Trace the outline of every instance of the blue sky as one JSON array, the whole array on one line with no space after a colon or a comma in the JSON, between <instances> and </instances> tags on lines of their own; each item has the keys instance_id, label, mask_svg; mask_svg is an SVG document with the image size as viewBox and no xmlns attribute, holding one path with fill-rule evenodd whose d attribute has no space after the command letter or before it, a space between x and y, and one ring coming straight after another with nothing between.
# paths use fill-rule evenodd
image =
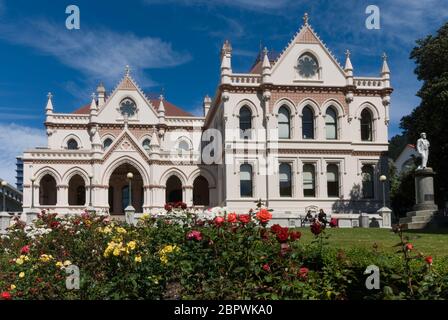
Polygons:
<instances>
[{"instance_id":1,"label":"blue sky","mask_svg":"<svg viewBox=\"0 0 448 320\"><path fill-rule=\"evenodd\" d=\"M392 73L392 84L395 89L392 99L390 136L399 132L399 119L409 113L420 101L414 96L420 86L413 72L414 64L408 58L415 40L435 31L448 19L448 7L445 0L334 1L324 0L162 0L105 1L0 0L0 128L0 177L14 182L14 157L26 148L46 144L43 126L46 95L51 90L56 112L70 112L87 102L99 81L104 81L106 88L111 91L123 74L125 65L130 64L134 76L146 93L158 93L163 89L168 100L195 113L200 113L202 100L205 94L214 94L219 74L219 52L223 41L229 38L233 47L233 70L239 72L246 72L253 62L261 44L271 50L281 51L301 25L304 11L310 14L310 23L338 59L343 63L345 49L350 49L355 75L370 76L378 75L381 67L381 53L387 52ZM65 28L66 6L76 4L81 11L81 29L69 31ZM366 7L371 4L380 7L381 30L365 29Z\"/></svg>"}]
</instances>

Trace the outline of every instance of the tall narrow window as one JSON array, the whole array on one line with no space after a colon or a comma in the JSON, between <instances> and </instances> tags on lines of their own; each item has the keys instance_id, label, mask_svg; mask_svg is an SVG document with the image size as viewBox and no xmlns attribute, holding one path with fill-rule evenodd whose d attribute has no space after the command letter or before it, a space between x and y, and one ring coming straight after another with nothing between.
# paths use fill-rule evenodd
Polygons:
<instances>
[{"instance_id":1,"label":"tall narrow window","mask_svg":"<svg viewBox=\"0 0 448 320\"><path fill-rule=\"evenodd\" d=\"M290 137L290 114L289 109L283 106L279 109L278 116L278 130L279 138L282 139L289 139Z\"/></svg>"},{"instance_id":2,"label":"tall narrow window","mask_svg":"<svg viewBox=\"0 0 448 320\"><path fill-rule=\"evenodd\" d=\"M242 139L249 139L251 138L252 120L252 113L251 111L248 107L244 106L240 109L239 117L240 135L241 140Z\"/></svg>"},{"instance_id":3,"label":"tall narrow window","mask_svg":"<svg viewBox=\"0 0 448 320\"><path fill-rule=\"evenodd\" d=\"M315 176L315 169L314 165L310 164L305 164L303 167L303 186L304 196L307 197L315 197L316 193Z\"/></svg>"},{"instance_id":4,"label":"tall narrow window","mask_svg":"<svg viewBox=\"0 0 448 320\"><path fill-rule=\"evenodd\" d=\"M338 165L334 164L328 164L327 167L327 189L328 197L339 197L339 170Z\"/></svg>"},{"instance_id":5,"label":"tall narrow window","mask_svg":"<svg viewBox=\"0 0 448 320\"><path fill-rule=\"evenodd\" d=\"M150 150L150 141L151 143L150 139L146 138L148 139L145 139L142 143L142 147L146 150Z\"/></svg>"},{"instance_id":6,"label":"tall narrow window","mask_svg":"<svg viewBox=\"0 0 448 320\"><path fill-rule=\"evenodd\" d=\"M373 199L374 197L374 170L373 166L369 165L364 165L362 168L362 190L363 198L366 199Z\"/></svg>"},{"instance_id":7,"label":"tall narrow window","mask_svg":"<svg viewBox=\"0 0 448 320\"><path fill-rule=\"evenodd\" d=\"M113 142L111 138L106 138L103 143L104 150L105 149L107 149L112 143Z\"/></svg>"},{"instance_id":8,"label":"tall narrow window","mask_svg":"<svg viewBox=\"0 0 448 320\"><path fill-rule=\"evenodd\" d=\"M326 138L327 139L337 139L337 115L335 111L332 107L331 107L327 109L325 118Z\"/></svg>"},{"instance_id":9,"label":"tall narrow window","mask_svg":"<svg viewBox=\"0 0 448 320\"><path fill-rule=\"evenodd\" d=\"M249 164L242 164L240 167L240 196L243 197L252 197L253 195L253 191L252 170L252 166Z\"/></svg>"},{"instance_id":10,"label":"tall narrow window","mask_svg":"<svg viewBox=\"0 0 448 320\"><path fill-rule=\"evenodd\" d=\"M280 196L285 197L291 197L292 195L292 189L291 168L290 164L286 163L281 163L279 167L279 178Z\"/></svg>"},{"instance_id":11,"label":"tall narrow window","mask_svg":"<svg viewBox=\"0 0 448 320\"><path fill-rule=\"evenodd\" d=\"M373 139L373 124L372 115L370 111L366 108L361 113L361 118L360 122L361 124L361 140L364 141L372 141Z\"/></svg>"},{"instance_id":12,"label":"tall narrow window","mask_svg":"<svg viewBox=\"0 0 448 320\"><path fill-rule=\"evenodd\" d=\"M314 139L314 114L312 110L309 106L307 106L303 108L302 115L302 129L303 139Z\"/></svg>"},{"instance_id":13,"label":"tall narrow window","mask_svg":"<svg viewBox=\"0 0 448 320\"><path fill-rule=\"evenodd\" d=\"M75 150L78 149L78 144L76 140L74 139L69 139L67 143L67 149L71 150Z\"/></svg>"}]
</instances>

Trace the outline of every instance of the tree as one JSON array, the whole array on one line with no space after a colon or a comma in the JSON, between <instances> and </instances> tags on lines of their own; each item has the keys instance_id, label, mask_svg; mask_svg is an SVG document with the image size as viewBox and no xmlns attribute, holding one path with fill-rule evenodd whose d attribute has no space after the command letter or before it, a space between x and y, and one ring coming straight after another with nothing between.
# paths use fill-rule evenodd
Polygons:
<instances>
[{"instance_id":1,"label":"tree","mask_svg":"<svg viewBox=\"0 0 448 320\"><path fill-rule=\"evenodd\" d=\"M429 166L433 168L436 173L435 182L435 194L436 200L440 205L445 201L444 194L445 190L448 190L448 94L448 22L437 31L436 35L430 35L423 39L417 40L417 46L411 51L410 58L416 61L415 75L424 83L417 94L421 99L420 105L413 110L411 114L402 118L400 125L408 139L408 143L415 143L421 132L426 132L431 144L429 160Z\"/></svg>"}]
</instances>

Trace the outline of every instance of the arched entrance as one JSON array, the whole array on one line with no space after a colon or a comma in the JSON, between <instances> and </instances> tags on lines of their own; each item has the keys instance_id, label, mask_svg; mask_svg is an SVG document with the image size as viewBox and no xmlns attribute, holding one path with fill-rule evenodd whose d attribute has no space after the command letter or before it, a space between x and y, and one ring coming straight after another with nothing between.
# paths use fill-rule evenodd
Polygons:
<instances>
[{"instance_id":1,"label":"arched entrance","mask_svg":"<svg viewBox=\"0 0 448 320\"><path fill-rule=\"evenodd\" d=\"M124 209L129 205L129 180L127 179L127 175L130 171L133 175L132 184L132 205L138 214L143 212L143 201L144 197L143 190L143 181L142 177L137 169L131 165L126 163L121 165L114 170L109 180L109 210L110 214L124 214Z\"/></svg>"},{"instance_id":2,"label":"arched entrance","mask_svg":"<svg viewBox=\"0 0 448 320\"><path fill-rule=\"evenodd\" d=\"M182 202L182 183L180 179L177 176L173 175L167 180L166 185L166 203L171 203Z\"/></svg>"},{"instance_id":3,"label":"arched entrance","mask_svg":"<svg viewBox=\"0 0 448 320\"><path fill-rule=\"evenodd\" d=\"M40 180L39 187L39 204L42 205L56 205L57 201L57 194L56 181L53 176L49 175L51 174L47 174Z\"/></svg>"},{"instance_id":4,"label":"arched entrance","mask_svg":"<svg viewBox=\"0 0 448 320\"><path fill-rule=\"evenodd\" d=\"M204 206L208 206L209 204L209 185L207 179L202 176L198 176L194 181L193 186L193 204L195 205Z\"/></svg>"},{"instance_id":5,"label":"arched entrance","mask_svg":"<svg viewBox=\"0 0 448 320\"><path fill-rule=\"evenodd\" d=\"M71 178L69 182L68 195L68 201L69 205L72 205L81 206L85 205L86 199L86 191L85 182L83 178L79 175L77 174Z\"/></svg>"}]
</instances>

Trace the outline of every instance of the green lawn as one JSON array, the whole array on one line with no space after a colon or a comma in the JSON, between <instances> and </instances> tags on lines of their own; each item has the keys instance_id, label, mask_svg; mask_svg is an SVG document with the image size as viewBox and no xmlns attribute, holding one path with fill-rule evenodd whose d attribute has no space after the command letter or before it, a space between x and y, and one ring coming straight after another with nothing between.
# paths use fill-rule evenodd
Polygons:
<instances>
[{"instance_id":1,"label":"green lawn","mask_svg":"<svg viewBox=\"0 0 448 320\"><path fill-rule=\"evenodd\" d=\"M396 252L396 248L392 247L400 241L398 235L389 230L372 228L368 229L356 228L334 228L336 229L327 228L327 234L330 235L329 241L331 247L344 249L355 248L363 248L372 249L375 243L379 251L388 252ZM425 255L429 255L436 257L448 256L448 229L428 231L410 231L406 232L406 236L408 236L410 241L414 246L416 250L420 251ZM309 228L298 228L302 233L302 241L307 242L312 240L313 236Z\"/></svg>"}]
</instances>

